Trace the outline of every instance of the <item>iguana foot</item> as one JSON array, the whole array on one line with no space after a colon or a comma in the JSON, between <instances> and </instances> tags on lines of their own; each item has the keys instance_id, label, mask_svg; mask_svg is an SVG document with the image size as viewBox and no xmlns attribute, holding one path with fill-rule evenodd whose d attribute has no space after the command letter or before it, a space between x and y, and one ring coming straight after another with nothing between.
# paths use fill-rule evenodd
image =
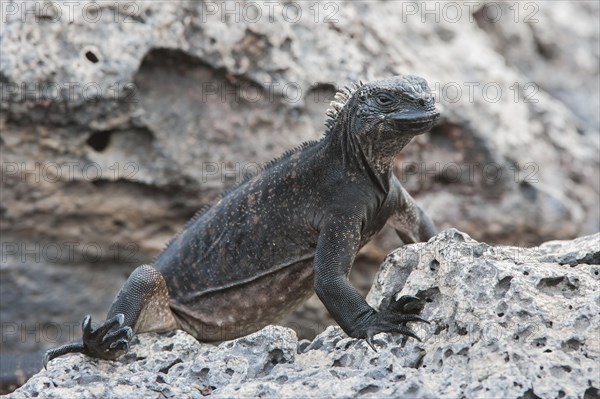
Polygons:
<instances>
[{"instance_id":1,"label":"iguana foot","mask_svg":"<svg viewBox=\"0 0 600 399\"><path fill-rule=\"evenodd\" d=\"M89 315L85 316L82 324L84 349L83 353L89 356L109 360L113 360L125 353L129 350L129 342L134 334L130 326L122 327L124 322L124 315L120 313L107 320L100 326L92 331L91 318Z\"/></svg>"},{"instance_id":2,"label":"iguana foot","mask_svg":"<svg viewBox=\"0 0 600 399\"><path fill-rule=\"evenodd\" d=\"M375 335L382 332L393 333L399 333L416 339L420 342L420 338L405 324L412 321L430 323L418 315L422 309L422 300L416 296L408 295L404 295L396 301L390 303L385 309L380 309L379 313L374 311L366 320L353 330L352 336L359 338L364 338L371 348L376 351L373 341Z\"/></svg>"},{"instance_id":3,"label":"iguana foot","mask_svg":"<svg viewBox=\"0 0 600 399\"><path fill-rule=\"evenodd\" d=\"M52 349L47 351L44 357L44 367L46 368L48 362L53 359L68 353L82 353L88 356L112 361L128 351L129 347L129 342L133 335L132 328L127 326L123 327L124 320L124 315L120 313L105 321L100 327L92 331L91 316L87 315L83 318L82 327L83 335L82 342L76 342L67 344L58 348Z\"/></svg>"}]
</instances>

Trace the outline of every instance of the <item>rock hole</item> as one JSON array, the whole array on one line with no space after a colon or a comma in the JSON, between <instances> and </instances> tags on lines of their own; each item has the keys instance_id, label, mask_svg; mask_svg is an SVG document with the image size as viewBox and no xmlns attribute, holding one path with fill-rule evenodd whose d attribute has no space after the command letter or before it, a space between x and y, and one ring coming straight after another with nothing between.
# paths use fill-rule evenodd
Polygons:
<instances>
[{"instance_id":1,"label":"rock hole","mask_svg":"<svg viewBox=\"0 0 600 399\"><path fill-rule=\"evenodd\" d=\"M284 375L277 377L276 382L280 384L282 384L288 381L288 377Z\"/></svg>"},{"instance_id":2,"label":"rock hole","mask_svg":"<svg viewBox=\"0 0 600 399\"><path fill-rule=\"evenodd\" d=\"M488 245L484 243L482 243L478 245L473 247L473 256L477 258L480 258L484 254L488 247Z\"/></svg>"},{"instance_id":3,"label":"rock hole","mask_svg":"<svg viewBox=\"0 0 600 399\"><path fill-rule=\"evenodd\" d=\"M565 342L563 342L561 346L564 351L578 351L583 344L582 342L575 338L571 338Z\"/></svg>"},{"instance_id":4,"label":"rock hole","mask_svg":"<svg viewBox=\"0 0 600 399\"><path fill-rule=\"evenodd\" d=\"M203 385L199 390L200 394L203 396L208 396L212 394L212 393L216 388L215 386L207 385Z\"/></svg>"},{"instance_id":5,"label":"rock hole","mask_svg":"<svg viewBox=\"0 0 600 399\"><path fill-rule=\"evenodd\" d=\"M358 391L358 395L360 395L378 392L380 388L378 386L371 384L370 384L365 387L361 389Z\"/></svg>"},{"instance_id":6,"label":"rock hole","mask_svg":"<svg viewBox=\"0 0 600 399\"><path fill-rule=\"evenodd\" d=\"M269 352L269 354L270 360L272 365L274 365L285 362L284 352L280 349L275 349Z\"/></svg>"},{"instance_id":7,"label":"rock hole","mask_svg":"<svg viewBox=\"0 0 600 399\"><path fill-rule=\"evenodd\" d=\"M203 379L207 377L209 372L210 372L210 368L204 367L198 373L198 377L199 379Z\"/></svg>"},{"instance_id":8,"label":"rock hole","mask_svg":"<svg viewBox=\"0 0 600 399\"><path fill-rule=\"evenodd\" d=\"M564 295L568 296L572 295L575 291L578 291L579 281L575 278L572 282L567 276L560 276L558 277L552 277L542 278L536 286L537 289L547 294L555 294L560 293Z\"/></svg>"},{"instance_id":9,"label":"rock hole","mask_svg":"<svg viewBox=\"0 0 600 399\"><path fill-rule=\"evenodd\" d=\"M343 354L342 356L334 361L332 366L335 367L345 367L350 363L349 361L349 357L347 354Z\"/></svg>"},{"instance_id":10,"label":"rock hole","mask_svg":"<svg viewBox=\"0 0 600 399\"><path fill-rule=\"evenodd\" d=\"M534 393L533 389L529 389L519 398L522 399L541 399L539 396ZM540 376L537 377L540 378Z\"/></svg>"},{"instance_id":11,"label":"rock hole","mask_svg":"<svg viewBox=\"0 0 600 399\"><path fill-rule=\"evenodd\" d=\"M495 287L495 294L496 298L500 298L504 297L506 293L510 288L511 284L512 276L507 276L498 281L498 282Z\"/></svg>"},{"instance_id":12,"label":"rock hole","mask_svg":"<svg viewBox=\"0 0 600 399\"><path fill-rule=\"evenodd\" d=\"M109 146L111 137L111 132L101 131L103 132L98 132L94 133L88 138L86 142L88 146L90 146L94 150L98 152L102 152Z\"/></svg>"},{"instance_id":13,"label":"rock hole","mask_svg":"<svg viewBox=\"0 0 600 399\"><path fill-rule=\"evenodd\" d=\"M435 259L430 262L430 270L435 272L436 271L437 271L440 265L439 261L438 261Z\"/></svg>"},{"instance_id":14,"label":"rock hole","mask_svg":"<svg viewBox=\"0 0 600 399\"><path fill-rule=\"evenodd\" d=\"M421 290L416 293L416 296L420 298L425 300L425 302L430 303L434 302L438 297L440 295L440 291L438 287L433 287L426 290Z\"/></svg>"},{"instance_id":15,"label":"rock hole","mask_svg":"<svg viewBox=\"0 0 600 399\"><path fill-rule=\"evenodd\" d=\"M546 345L546 341L547 341L546 337L541 337L533 340L532 339L532 344L536 347L543 347Z\"/></svg>"},{"instance_id":16,"label":"rock hole","mask_svg":"<svg viewBox=\"0 0 600 399\"><path fill-rule=\"evenodd\" d=\"M94 64L98 62L99 60L99 59L94 52L88 50L88 51L85 52L85 56L87 60Z\"/></svg>"},{"instance_id":17,"label":"rock hole","mask_svg":"<svg viewBox=\"0 0 600 399\"><path fill-rule=\"evenodd\" d=\"M177 359L173 361L173 362L166 366L160 369L159 370L160 373L167 374L170 368L179 363L181 363L184 361L181 359Z\"/></svg>"},{"instance_id":18,"label":"rock hole","mask_svg":"<svg viewBox=\"0 0 600 399\"><path fill-rule=\"evenodd\" d=\"M503 317L508 309L508 305L503 301L502 301L497 305L496 309L496 313L498 317Z\"/></svg>"},{"instance_id":19,"label":"rock hole","mask_svg":"<svg viewBox=\"0 0 600 399\"><path fill-rule=\"evenodd\" d=\"M533 34L534 43L537 51L541 56L547 60L550 60L556 57L556 45L553 43L547 43L540 40L539 35Z\"/></svg>"},{"instance_id":20,"label":"rock hole","mask_svg":"<svg viewBox=\"0 0 600 399\"><path fill-rule=\"evenodd\" d=\"M441 334L444 330L448 329L449 326L446 324L438 324L435 329L433 333L433 335L437 335Z\"/></svg>"}]
</instances>

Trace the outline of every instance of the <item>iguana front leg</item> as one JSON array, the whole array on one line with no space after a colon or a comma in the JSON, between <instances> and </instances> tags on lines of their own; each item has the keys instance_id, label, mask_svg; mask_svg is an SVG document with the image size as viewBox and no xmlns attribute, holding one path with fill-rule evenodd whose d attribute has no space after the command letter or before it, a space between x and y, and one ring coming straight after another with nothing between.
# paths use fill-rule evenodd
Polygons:
<instances>
[{"instance_id":1,"label":"iguana front leg","mask_svg":"<svg viewBox=\"0 0 600 399\"><path fill-rule=\"evenodd\" d=\"M134 334L153 331L168 331L176 328L177 324L169 306L168 290L163 277L153 266L143 265L134 270L116 297L107 315L105 322L96 329L92 329L90 315L85 316L82 323L83 338L60 347L47 351L44 357L44 368L50 360L68 353L82 353L89 356L103 359L112 360L127 352L129 348L129 342Z\"/></svg>"},{"instance_id":2,"label":"iguana front leg","mask_svg":"<svg viewBox=\"0 0 600 399\"><path fill-rule=\"evenodd\" d=\"M399 206L396 210L395 214L389 219L389 222L395 230L397 234L404 244L408 244L427 241L432 237L436 235L436 230L434 224L424 211L419 206L405 189L401 186Z\"/></svg>"},{"instance_id":3,"label":"iguana front leg","mask_svg":"<svg viewBox=\"0 0 600 399\"><path fill-rule=\"evenodd\" d=\"M316 293L334 319L349 336L356 338L364 338L375 351L373 336L381 332L400 333L418 339L417 335L408 327L404 323L411 321L428 322L415 314L405 312L405 306L414 303L414 297L403 297L378 312L368 305L366 301L350 283L348 277L352 264L360 246L360 238L361 220L360 216L348 217L332 215L321 230L317 245L314 261L314 285Z\"/></svg>"}]
</instances>

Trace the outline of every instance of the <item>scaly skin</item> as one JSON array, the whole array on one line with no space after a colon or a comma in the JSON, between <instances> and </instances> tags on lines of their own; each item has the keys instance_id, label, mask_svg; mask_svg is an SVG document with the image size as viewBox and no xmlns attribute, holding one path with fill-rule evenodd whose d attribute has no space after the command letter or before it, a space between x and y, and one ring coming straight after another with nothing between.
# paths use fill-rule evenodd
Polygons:
<instances>
[{"instance_id":1,"label":"scaly skin","mask_svg":"<svg viewBox=\"0 0 600 399\"><path fill-rule=\"evenodd\" d=\"M428 131L439 117L425 80L417 77L405 76L362 84L338 93L330 111L327 132L321 140L306 143L267 165L261 173L243 182L193 218L156 259L153 266L143 265L134 271L115 300L103 325L92 331L89 315L83 321L83 340L47 352L44 363L65 353L78 352L104 359L114 359L127 351L132 334L181 328L202 341L217 341L246 335L282 318L315 292L336 321L350 337L367 339L373 350L372 337L379 332L399 333L417 338L405 322L424 321L413 310L417 298L406 296L378 311L370 307L347 279L355 257L360 248L389 221L405 243L427 240L436 233L433 225L392 173L393 158L414 136Z\"/></svg>"}]
</instances>

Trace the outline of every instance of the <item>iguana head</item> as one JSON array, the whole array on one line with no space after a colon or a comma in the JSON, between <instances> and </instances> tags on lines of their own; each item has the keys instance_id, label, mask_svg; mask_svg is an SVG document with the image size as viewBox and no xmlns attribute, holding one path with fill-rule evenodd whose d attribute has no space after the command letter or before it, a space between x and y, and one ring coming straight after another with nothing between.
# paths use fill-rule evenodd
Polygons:
<instances>
[{"instance_id":1,"label":"iguana head","mask_svg":"<svg viewBox=\"0 0 600 399\"><path fill-rule=\"evenodd\" d=\"M435 106L433 97L425 79L415 76L398 76L355 86L338 93L331 104L332 108L328 113L330 120L328 125L332 134L339 136L341 140L355 149L359 149L368 157L372 164L381 167L389 167L394 156L415 136L429 131L439 118L439 113Z\"/></svg>"}]
</instances>

